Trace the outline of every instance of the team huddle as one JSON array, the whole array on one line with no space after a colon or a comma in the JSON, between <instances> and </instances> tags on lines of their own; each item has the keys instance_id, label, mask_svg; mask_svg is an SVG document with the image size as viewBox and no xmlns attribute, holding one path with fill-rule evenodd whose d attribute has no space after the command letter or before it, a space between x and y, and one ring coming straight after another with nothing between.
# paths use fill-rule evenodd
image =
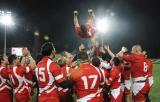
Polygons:
<instances>
[{"instance_id":1,"label":"team huddle","mask_svg":"<svg viewBox=\"0 0 160 102\"><path fill-rule=\"evenodd\" d=\"M78 11L74 11L74 18L75 28L77 33L81 38L85 38L86 40L91 39L92 47L88 48L83 44L80 45L76 54L72 54L66 51L62 52L60 56L56 57L56 52L55 47L52 42L44 43L41 47L40 55L38 56L37 61L33 59L29 51L26 47L22 49L23 55L20 59L17 55L11 55L7 57L6 55L0 56L0 101L5 102L12 102L16 100L16 102L33 102L32 97L37 93L37 100L35 101L42 102L130 102L131 97L134 102L149 102L148 94L153 84L152 67L152 62L147 56L146 52L141 49L143 48L139 45L133 45L132 49L130 53L126 47L122 47L122 49L116 54L112 52L107 42L101 48L99 45L94 36L96 35L96 30L93 26L94 16L93 10L89 10L89 20L87 24L79 26L77 18ZM104 55L108 55L111 57L104 57ZM37 92L36 93L35 88L38 88Z\"/></svg>"}]
</instances>

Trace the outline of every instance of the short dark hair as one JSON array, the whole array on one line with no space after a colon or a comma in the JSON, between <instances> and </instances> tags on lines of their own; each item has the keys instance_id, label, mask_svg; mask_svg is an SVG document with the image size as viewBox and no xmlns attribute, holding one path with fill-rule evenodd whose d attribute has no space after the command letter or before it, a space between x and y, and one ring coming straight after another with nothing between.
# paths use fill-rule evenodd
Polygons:
<instances>
[{"instance_id":1,"label":"short dark hair","mask_svg":"<svg viewBox=\"0 0 160 102\"><path fill-rule=\"evenodd\" d=\"M0 55L0 64L2 64L2 62L4 59L3 60L3 55Z\"/></svg>"},{"instance_id":2,"label":"short dark hair","mask_svg":"<svg viewBox=\"0 0 160 102\"><path fill-rule=\"evenodd\" d=\"M115 66L118 66L121 62L119 58L118 57L114 57L112 61L114 62Z\"/></svg>"},{"instance_id":3,"label":"short dark hair","mask_svg":"<svg viewBox=\"0 0 160 102\"><path fill-rule=\"evenodd\" d=\"M13 64L13 61L18 58L17 57L14 53L12 56L11 54L8 58L9 64Z\"/></svg>"},{"instance_id":4,"label":"short dark hair","mask_svg":"<svg viewBox=\"0 0 160 102\"><path fill-rule=\"evenodd\" d=\"M55 48L52 42L46 42L48 43L44 43L41 48L41 52L42 56L50 56L53 50L54 52L55 50Z\"/></svg>"},{"instance_id":5,"label":"short dark hair","mask_svg":"<svg viewBox=\"0 0 160 102\"><path fill-rule=\"evenodd\" d=\"M81 25L80 27L82 32L84 33L88 33L86 32L88 31L85 25Z\"/></svg>"},{"instance_id":6,"label":"short dark hair","mask_svg":"<svg viewBox=\"0 0 160 102\"><path fill-rule=\"evenodd\" d=\"M97 67L99 67L100 63L101 63L99 58L97 57L93 57L92 62L93 65Z\"/></svg>"},{"instance_id":7,"label":"short dark hair","mask_svg":"<svg viewBox=\"0 0 160 102\"><path fill-rule=\"evenodd\" d=\"M77 59L84 60L88 60L88 56L87 52L83 51L81 52L79 52L77 56L79 58Z\"/></svg>"}]
</instances>

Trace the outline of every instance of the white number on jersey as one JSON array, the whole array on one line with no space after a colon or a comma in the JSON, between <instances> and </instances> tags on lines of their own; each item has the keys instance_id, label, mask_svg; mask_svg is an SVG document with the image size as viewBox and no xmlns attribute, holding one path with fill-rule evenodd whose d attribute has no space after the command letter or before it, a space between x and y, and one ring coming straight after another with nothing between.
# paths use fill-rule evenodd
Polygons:
<instances>
[{"instance_id":1,"label":"white number on jersey","mask_svg":"<svg viewBox=\"0 0 160 102\"><path fill-rule=\"evenodd\" d=\"M45 74L44 72L45 68L39 68L38 72L39 70L39 76L40 74L39 79L41 82L45 82L46 81Z\"/></svg>"},{"instance_id":2,"label":"white number on jersey","mask_svg":"<svg viewBox=\"0 0 160 102\"><path fill-rule=\"evenodd\" d=\"M90 89L93 89L95 87L98 77L97 75L92 75L88 76L89 79L93 79L93 81L90 87ZM84 75L81 79L83 80L85 89L88 89L89 86L88 85L87 77L85 76Z\"/></svg>"},{"instance_id":3,"label":"white number on jersey","mask_svg":"<svg viewBox=\"0 0 160 102\"><path fill-rule=\"evenodd\" d=\"M120 72L118 82L121 82L121 74Z\"/></svg>"},{"instance_id":4,"label":"white number on jersey","mask_svg":"<svg viewBox=\"0 0 160 102\"><path fill-rule=\"evenodd\" d=\"M144 72L147 72L148 70L148 66L146 62L144 62Z\"/></svg>"}]
</instances>

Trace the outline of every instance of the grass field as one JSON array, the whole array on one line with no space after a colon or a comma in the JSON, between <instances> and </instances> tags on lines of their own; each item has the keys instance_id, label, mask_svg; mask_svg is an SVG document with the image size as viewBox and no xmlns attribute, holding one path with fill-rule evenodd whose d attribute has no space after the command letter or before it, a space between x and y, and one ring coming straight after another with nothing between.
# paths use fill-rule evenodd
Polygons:
<instances>
[{"instance_id":1,"label":"grass field","mask_svg":"<svg viewBox=\"0 0 160 102\"><path fill-rule=\"evenodd\" d=\"M150 96L151 102L160 102L160 64L154 64L153 71L154 80L154 84L152 88L149 96Z\"/></svg>"}]
</instances>

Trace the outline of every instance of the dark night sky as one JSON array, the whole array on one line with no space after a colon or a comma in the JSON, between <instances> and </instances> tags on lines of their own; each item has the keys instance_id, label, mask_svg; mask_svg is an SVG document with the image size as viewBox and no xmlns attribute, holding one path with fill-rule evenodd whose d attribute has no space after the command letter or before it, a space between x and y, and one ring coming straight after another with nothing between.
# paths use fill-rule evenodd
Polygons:
<instances>
[{"instance_id":1,"label":"dark night sky","mask_svg":"<svg viewBox=\"0 0 160 102\"><path fill-rule=\"evenodd\" d=\"M30 48L34 53L39 52L34 50L39 48L39 46L44 43L43 36L47 34L50 38L50 41L54 42L58 51L67 50L71 51L77 47L80 42L85 42L83 39L83 41L76 35L74 31L73 18L73 11L77 9L80 13L80 22L85 22L87 17L87 12L88 8L92 8L95 12L96 16L105 15L109 13L106 11L114 12L114 16L113 19L114 23L111 28L112 28L104 37L110 44L111 47L115 52L119 50L122 46L126 46L130 48L134 44L141 44L145 50L147 50L151 57L160 57L160 42L159 38L160 30L160 11L159 13L160 8L157 1L156 3L152 0L0 0L0 9L2 10L6 9L12 11L15 19L16 25L12 27L7 29L7 47L9 48L13 46L26 46ZM0 24L0 52L3 52L3 47L4 27ZM37 29L40 33L40 36L35 38L34 33Z\"/></svg>"}]
</instances>

